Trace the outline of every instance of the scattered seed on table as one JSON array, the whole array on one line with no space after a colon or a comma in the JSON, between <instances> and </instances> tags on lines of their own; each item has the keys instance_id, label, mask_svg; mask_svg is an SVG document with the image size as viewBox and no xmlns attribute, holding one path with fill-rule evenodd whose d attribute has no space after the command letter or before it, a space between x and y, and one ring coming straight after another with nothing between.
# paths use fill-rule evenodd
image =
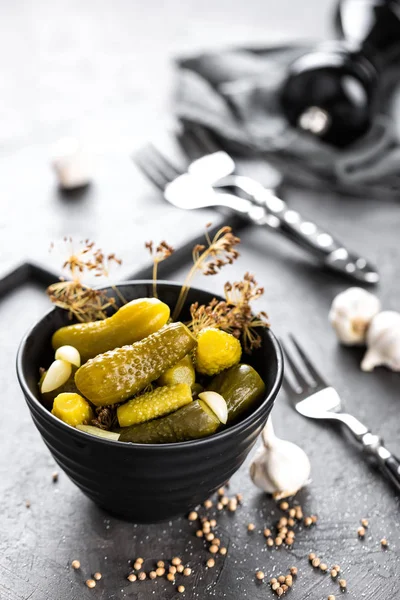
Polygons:
<instances>
[{"instance_id":1,"label":"scattered seed on table","mask_svg":"<svg viewBox=\"0 0 400 600\"><path fill-rule=\"evenodd\" d=\"M278 582L277 581L271 585L272 590L275 591L279 588L280 588L280 586Z\"/></svg>"},{"instance_id":2,"label":"scattered seed on table","mask_svg":"<svg viewBox=\"0 0 400 600\"><path fill-rule=\"evenodd\" d=\"M215 537L216 536L212 533L209 533L205 536L207 541L213 541Z\"/></svg>"},{"instance_id":3,"label":"scattered seed on table","mask_svg":"<svg viewBox=\"0 0 400 600\"><path fill-rule=\"evenodd\" d=\"M293 580L291 575L287 575L289 576L286 576L285 580L285 584L289 587L291 587L293 584Z\"/></svg>"},{"instance_id":4,"label":"scattered seed on table","mask_svg":"<svg viewBox=\"0 0 400 600\"><path fill-rule=\"evenodd\" d=\"M137 578L136 574L132 573L130 573L127 577L127 579L131 582L133 582L137 580Z\"/></svg>"},{"instance_id":5,"label":"scattered seed on table","mask_svg":"<svg viewBox=\"0 0 400 600\"><path fill-rule=\"evenodd\" d=\"M229 502L229 498L226 496L222 496L221 499L221 503L223 506L227 506Z\"/></svg>"},{"instance_id":6,"label":"scattered seed on table","mask_svg":"<svg viewBox=\"0 0 400 600\"><path fill-rule=\"evenodd\" d=\"M150 571L149 574L149 578L153 580L154 579L158 576L157 575L156 571Z\"/></svg>"},{"instance_id":7,"label":"scattered seed on table","mask_svg":"<svg viewBox=\"0 0 400 600\"><path fill-rule=\"evenodd\" d=\"M336 564L337 565L333 565L333 569L337 571L337 573L339 573L341 569L340 565Z\"/></svg>"},{"instance_id":8,"label":"scattered seed on table","mask_svg":"<svg viewBox=\"0 0 400 600\"><path fill-rule=\"evenodd\" d=\"M169 569L169 573L171 573L175 575L177 571L176 567L173 565L174 566L170 566Z\"/></svg>"},{"instance_id":9,"label":"scattered seed on table","mask_svg":"<svg viewBox=\"0 0 400 600\"><path fill-rule=\"evenodd\" d=\"M285 502L281 502L280 507L281 510L285 511L289 509L289 505L288 502L284 501Z\"/></svg>"},{"instance_id":10,"label":"scattered seed on table","mask_svg":"<svg viewBox=\"0 0 400 600\"><path fill-rule=\"evenodd\" d=\"M166 567L165 566L165 565L164 561L161 560L157 562L157 567L162 568Z\"/></svg>"},{"instance_id":11,"label":"scattered seed on table","mask_svg":"<svg viewBox=\"0 0 400 600\"><path fill-rule=\"evenodd\" d=\"M172 565L176 566L180 565L182 561L181 560L179 557L176 557L172 558L172 562L171 560Z\"/></svg>"},{"instance_id":12,"label":"scattered seed on table","mask_svg":"<svg viewBox=\"0 0 400 600\"><path fill-rule=\"evenodd\" d=\"M174 574L170 573L167 574L167 579L172 582L176 581L175 580L175 578Z\"/></svg>"},{"instance_id":13,"label":"scattered seed on table","mask_svg":"<svg viewBox=\"0 0 400 600\"><path fill-rule=\"evenodd\" d=\"M271 530L269 528L265 528L263 532L264 536L266 537L270 537L271 535Z\"/></svg>"},{"instance_id":14,"label":"scattered seed on table","mask_svg":"<svg viewBox=\"0 0 400 600\"><path fill-rule=\"evenodd\" d=\"M386 538L382 538L380 542L382 547L385 548L388 546L388 542Z\"/></svg>"},{"instance_id":15,"label":"scattered seed on table","mask_svg":"<svg viewBox=\"0 0 400 600\"><path fill-rule=\"evenodd\" d=\"M221 542L222 541L218 538L214 538L213 543L214 544L220 546Z\"/></svg>"},{"instance_id":16,"label":"scattered seed on table","mask_svg":"<svg viewBox=\"0 0 400 600\"><path fill-rule=\"evenodd\" d=\"M286 535L288 531L287 527L283 527L279 529L279 533L280 537L282 537Z\"/></svg>"},{"instance_id":17,"label":"scattered seed on table","mask_svg":"<svg viewBox=\"0 0 400 600\"><path fill-rule=\"evenodd\" d=\"M295 520L293 518L289 517L288 522L288 526L293 527L295 524Z\"/></svg>"},{"instance_id":18,"label":"scattered seed on table","mask_svg":"<svg viewBox=\"0 0 400 600\"><path fill-rule=\"evenodd\" d=\"M311 561L315 559L316 557L315 553L310 553L308 557L309 561Z\"/></svg>"},{"instance_id":19,"label":"scattered seed on table","mask_svg":"<svg viewBox=\"0 0 400 600\"><path fill-rule=\"evenodd\" d=\"M179 585L177 589L178 592L180 593L184 593L185 589L186 588L182 585Z\"/></svg>"},{"instance_id":20,"label":"scattered seed on table","mask_svg":"<svg viewBox=\"0 0 400 600\"><path fill-rule=\"evenodd\" d=\"M278 546L282 545L283 541L281 537L277 536L275 539L275 545Z\"/></svg>"},{"instance_id":21,"label":"scattered seed on table","mask_svg":"<svg viewBox=\"0 0 400 600\"><path fill-rule=\"evenodd\" d=\"M189 513L188 518L189 521L195 521L198 517L198 513L195 511L193 511Z\"/></svg>"},{"instance_id":22,"label":"scattered seed on table","mask_svg":"<svg viewBox=\"0 0 400 600\"><path fill-rule=\"evenodd\" d=\"M213 558L209 558L211 559L208 559L206 563L207 567L211 568L215 566L215 560Z\"/></svg>"},{"instance_id":23,"label":"scattered seed on table","mask_svg":"<svg viewBox=\"0 0 400 600\"><path fill-rule=\"evenodd\" d=\"M140 570L142 568L142 564L144 563L137 561L133 564L135 570Z\"/></svg>"},{"instance_id":24,"label":"scattered seed on table","mask_svg":"<svg viewBox=\"0 0 400 600\"><path fill-rule=\"evenodd\" d=\"M256 578L259 580L264 580L265 576L264 572L260 571L257 571L256 574Z\"/></svg>"},{"instance_id":25,"label":"scattered seed on table","mask_svg":"<svg viewBox=\"0 0 400 600\"><path fill-rule=\"evenodd\" d=\"M214 527L212 528L216 527L217 523L218 522L214 519L211 519L209 522L211 527Z\"/></svg>"},{"instance_id":26,"label":"scattered seed on table","mask_svg":"<svg viewBox=\"0 0 400 600\"><path fill-rule=\"evenodd\" d=\"M292 567L290 567L290 572L292 576L297 576L298 572L298 568L294 566Z\"/></svg>"},{"instance_id":27,"label":"scattered seed on table","mask_svg":"<svg viewBox=\"0 0 400 600\"><path fill-rule=\"evenodd\" d=\"M311 526L313 523L312 519L310 518L312 517L305 517L304 521L304 525L307 527Z\"/></svg>"},{"instance_id":28,"label":"scattered seed on table","mask_svg":"<svg viewBox=\"0 0 400 600\"><path fill-rule=\"evenodd\" d=\"M192 571L191 572L191 568L187 567L185 569L184 567L183 575L186 576L190 576Z\"/></svg>"},{"instance_id":29,"label":"scattered seed on table","mask_svg":"<svg viewBox=\"0 0 400 600\"><path fill-rule=\"evenodd\" d=\"M285 581L285 576L282 575L278 577L278 582L280 583L284 583Z\"/></svg>"},{"instance_id":30,"label":"scattered seed on table","mask_svg":"<svg viewBox=\"0 0 400 600\"><path fill-rule=\"evenodd\" d=\"M300 520L303 519L303 512L301 508L302 507L298 507L297 506L295 515L296 519Z\"/></svg>"},{"instance_id":31,"label":"scattered seed on table","mask_svg":"<svg viewBox=\"0 0 400 600\"><path fill-rule=\"evenodd\" d=\"M329 595L327 599L328 600L335 600L335 596L333 595Z\"/></svg>"},{"instance_id":32,"label":"scattered seed on table","mask_svg":"<svg viewBox=\"0 0 400 600\"><path fill-rule=\"evenodd\" d=\"M315 524L317 523L318 517L315 515L311 515L312 523Z\"/></svg>"},{"instance_id":33,"label":"scattered seed on table","mask_svg":"<svg viewBox=\"0 0 400 600\"><path fill-rule=\"evenodd\" d=\"M272 538L268 538L266 542L269 547L270 547L274 546L274 542Z\"/></svg>"},{"instance_id":34,"label":"scattered seed on table","mask_svg":"<svg viewBox=\"0 0 400 600\"><path fill-rule=\"evenodd\" d=\"M226 555L227 553L227 549L226 547L222 547L219 549L219 553L222 555Z\"/></svg>"},{"instance_id":35,"label":"scattered seed on table","mask_svg":"<svg viewBox=\"0 0 400 600\"><path fill-rule=\"evenodd\" d=\"M294 518L296 514L296 510L293 508L291 508L288 513L289 515L289 517Z\"/></svg>"},{"instance_id":36,"label":"scattered seed on table","mask_svg":"<svg viewBox=\"0 0 400 600\"><path fill-rule=\"evenodd\" d=\"M276 593L279 597L283 595L284 593L284 591L282 587L278 587L278 590L277 588Z\"/></svg>"},{"instance_id":37,"label":"scattered seed on table","mask_svg":"<svg viewBox=\"0 0 400 600\"><path fill-rule=\"evenodd\" d=\"M213 502L209 499L207 499L203 504L206 509L208 509L212 507L213 506Z\"/></svg>"},{"instance_id":38,"label":"scattered seed on table","mask_svg":"<svg viewBox=\"0 0 400 600\"><path fill-rule=\"evenodd\" d=\"M237 509L237 502L238 501L231 499L228 504L228 510L231 512L235 512Z\"/></svg>"},{"instance_id":39,"label":"scattered seed on table","mask_svg":"<svg viewBox=\"0 0 400 600\"><path fill-rule=\"evenodd\" d=\"M357 531L357 533L359 537L360 538L364 538L366 532L364 527L359 527Z\"/></svg>"},{"instance_id":40,"label":"scattered seed on table","mask_svg":"<svg viewBox=\"0 0 400 600\"><path fill-rule=\"evenodd\" d=\"M366 528L368 528L369 524L369 523L368 519L364 518L362 520L361 518L361 522L360 520L362 526Z\"/></svg>"},{"instance_id":41,"label":"scattered seed on table","mask_svg":"<svg viewBox=\"0 0 400 600\"><path fill-rule=\"evenodd\" d=\"M77 569L79 569L81 565L79 560L76 560L76 559L71 562L71 567L76 570Z\"/></svg>"},{"instance_id":42,"label":"scattered seed on table","mask_svg":"<svg viewBox=\"0 0 400 600\"><path fill-rule=\"evenodd\" d=\"M236 500L237 498L238 503L242 503L243 501L243 495L241 493L237 493L236 496Z\"/></svg>"},{"instance_id":43,"label":"scattered seed on table","mask_svg":"<svg viewBox=\"0 0 400 600\"><path fill-rule=\"evenodd\" d=\"M136 562L142 564L143 564L144 560L143 558L139 557L140 558L136 558L135 561Z\"/></svg>"},{"instance_id":44,"label":"scattered seed on table","mask_svg":"<svg viewBox=\"0 0 400 600\"><path fill-rule=\"evenodd\" d=\"M225 492L224 487L220 487L222 488L219 488L217 492L219 496L224 496L225 494Z\"/></svg>"},{"instance_id":45,"label":"scattered seed on table","mask_svg":"<svg viewBox=\"0 0 400 600\"><path fill-rule=\"evenodd\" d=\"M271 586L276 583L277 583L277 578L273 577L275 578L271 578L270 581Z\"/></svg>"},{"instance_id":46,"label":"scattered seed on table","mask_svg":"<svg viewBox=\"0 0 400 600\"><path fill-rule=\"evenodd\" d=\"M102 576L103 575L99 572L95 572L93 576L93 578L97 581L101 580Z\"/></svg>"},{"instance_id":47,"label":"scattered seed on table","mask_svg":"<svg viewBox=\"0 0 400 600\"><path fill-rule=\"evenodd\" d=\"M223 506L221 502L218 502L216 506L217 508L217 510L222 510L223 508Z\"/></svg>"},{"instance_id":48,"label":"scattered seed on table","mask_svg":"<svg viewBox=\"0 0 400 600\"><path fill-rule=\"evenodd\" d=\"M333 579L337 577L338 575L338 574L337 570L333 568L332 570L331 568L330 574Z\"/></svg>"},{"instance_id":49,"label":"scattered seed on table","mask_svg":"<svg viewBox=\"0 0 400 600\"><path fill-rule=\"evenodd\" d=\"M145 572L143 571L138 574L138 578L140 581L144 581L145 580L147 576Z\"/></svg>"},{"instance_id":50,"label":"scattered seed on table","mask_svg":"<svg viewBox=\"0 0 400 600\"><path fill-rule=\"evenodd\" d=\"M177 566L177 572L179 573L183 573L184 569L184 566L181 564Z\"/></svg>"},{"instance_id":51,"label":"scattered seed on table","mask_svg":"<svg viewBox=\"0 0 400 600\"><path fill-rule=\"evenodd\" d=\"M281 587L284 592L285 592L289 589L287 585L284 583Z\"/></svg>"},{"instance_id":52,"label":"scattered seed on table","mask_svg":"<svg viewBox=\"0 0 400 600\"><path fill-rule=\"evenodd\" d=\"M219 548L217 545L213 544L209 547L209 552L213 554L216 554L218 552Z\"/></svg>"},{"instance_id":53,"label":"scattered seed on table","mask_svg":"<svg viewBox=\"0 0 400 600\"><path fill-rule=\"evenodd\" d=\"M31 506L31 502L28 500L26 500L25 503L26 508L28 508L28 510Z\"/></svg>"},{"instance_id":54,"label":"scattered seed on table","mask_svg":"<svg viewBox=\"0 0 400 600\"><path fill-rule=\"evenodd\" d=\"M196 532L196 536L200 538L200 537L204 537L202 536L204 535L202 530L197 530Z\"/></svg>"},{"instance_id":55,"label":"scattered seed on table","mask_svg":"<svg viewBox=\"0 0 400 600\"><path fill-rule=\"evenodd\" d=\"M255 529L255 525L253 523L249 523L247 526L248 531L253 531Z\"/></svg>"},{"instance_id":56,"label":"scattered seed on table","mask_svg":"<svg viewBox=\"0 0 400 600\"><path fill-rule=\"evenodd\" d=\"M284 527L288 525L288 519L285 517L283 517L279 520L278 527Z\"/></svg>"},{"instance_id":57,"label":"scattered seed on table","mask_svg":"<svg viewBox=\"0 0 400 600\"><path fill-rule=\"evenodd\" d=\"M52 480L55 484L57 482L59 477L59 473L56 471L52 473Z\"/></svg>"},{"instance_id":58,"label":"scattered seed on table","mask_svg":"<svg viewBox=\"0 0 400 600\"><path fill-rule=\"evenodd\" d=\"M165 568L161 567L159 567L156 569L156 573L157 577L163 576L165 573Z\"/></svg>"},{"instance_id":59,"label":"scattered seed on table","mask_svg":"<svg viewBox=\"0 0 400 600\"><path fill-rule=\"evenodd\" d=\"M324 563L320 563L319 567L321 571L325 573L326 571L327 573L328 568L327 564Z\"/></svg>"},{"instance_id":60,"label":"scattered seed on table","mask_svg":"<svg viewBox=\"0 0 400 600\"><path fill-rule=\"evenodd\" d=\"M94 588L96 585L96 581L92 579L87 579L85 583L88 588Z\"/></svg>"},{"instance_id":61,"label":"scattered seed on table","mask_svg":"<svg viewBox=\"0 0 400 600\"><path fill-rule=\"evenodd\" d=\"M316 557L312 561L312 566L316 568L320 566L320 559Z\"/></svg>"},{"instance_id":62,"label":"scattered seed on table","mask_svg":"<svg viewBox=\"0 0 400 600\"><path fill-rule=\"evenodd\" d=\"M339 586L343 589L345 589L347 587L347 583L345 579L340 579L339 582Z\"/></svg>"}]
</instances>

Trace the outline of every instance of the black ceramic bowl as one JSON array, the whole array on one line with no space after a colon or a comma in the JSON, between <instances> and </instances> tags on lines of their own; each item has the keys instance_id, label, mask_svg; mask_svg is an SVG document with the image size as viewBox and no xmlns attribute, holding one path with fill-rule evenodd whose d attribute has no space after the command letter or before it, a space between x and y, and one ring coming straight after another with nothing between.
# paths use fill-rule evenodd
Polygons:
<instances>
[{"instance_id":1,"label":"black ceramic bowl","mask_svg":"<svg viewBox=\"0 0 400 600\"><path fill-rule=\"evenodd\" d=\"M283 368L281 351L278 342L270 330L262 330L262 347L254 352L248 361L256 368L266 384L266 393L253 412L236 425L207 438L179 443L159 445L145 444L129 444L97 438L71 427L54 416L41 403L37 384L39 367L50 364L54 356L51 346L51 336L56 329L68 323L66 312L55 308L45 316L30 330L22 341L17 355L17 374L34 422L55 460L75 484L98 505L115 514L136 522L156 522L183 514L208 497L228 480L242 464L266 422L281 384ZM127 300L152 296L152 282L136 281L117 285ZM158 285L158 296L171 307L175 305L181 285L161 281ZM196 289L191 289L181 319L188 318L188 308L192 302L208 303L215 295Z\"/></svg>"}]
</instances>

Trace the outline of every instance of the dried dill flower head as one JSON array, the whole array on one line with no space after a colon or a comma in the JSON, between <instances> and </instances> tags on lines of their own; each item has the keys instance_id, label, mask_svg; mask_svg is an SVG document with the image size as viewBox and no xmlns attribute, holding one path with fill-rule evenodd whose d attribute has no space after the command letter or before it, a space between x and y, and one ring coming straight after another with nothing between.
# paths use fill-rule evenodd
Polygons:
<instances>
[{"instance_id":1,"label":"dried dill flower head","mask_svg":"<svg viewBox=\"0 0 400 600\"><path fill-rule=\"evenodd\" d=\"M60 278L60 281L49 286L46 291L50 299L55 305L68 311L70 318L75 317L80 323L107 318L106 310L111 306L115 306L115 299L108 297L106 291L96 290L82 282L84 275L90 273L96 277L108 277L111 264L115 263L120 265L122 261L113 254L105 255L101 249L96 247L94 242L86 240L80 244L80 248L76 251L72 251L73 243L72 238L64 238L64 242L71 246L70 254L63 264L63 268L71 279Z\"/></svg>"},{"instance_id":2,"label":"dried dill flower head","mask_svg":"<svg viewBox=\"0 0 400 600\"><path fill-rule=\"evenodd\" d=\"M190 309L191 319L188 325L196 336L205 327L215 327L228 332L241 339L246 352L250 352L261 345L261 337L255 330L260 327L269 327L268 315L263 311L256 314L252 313L251 303L263 295L264 289L258 285L252 274L246 273L242 281L225 284L224 289L225 301L219 301L215 298L207 305L192 304Z\"/></svg>"},{"instance_id":3,"label":"dried dill flower head","mask_svg":"<svg viewBox=\"0 0 400 600\"><path fill-rule=\"evenodd\" d=\"M157 298L157 276L158 264L162 262L172 255L174 251L174 247L170 246L165 240L160 242L156 247L152 241L146 242L145 246L149 251L153 261L153 296Z\"/></svg>"}]
</instances>

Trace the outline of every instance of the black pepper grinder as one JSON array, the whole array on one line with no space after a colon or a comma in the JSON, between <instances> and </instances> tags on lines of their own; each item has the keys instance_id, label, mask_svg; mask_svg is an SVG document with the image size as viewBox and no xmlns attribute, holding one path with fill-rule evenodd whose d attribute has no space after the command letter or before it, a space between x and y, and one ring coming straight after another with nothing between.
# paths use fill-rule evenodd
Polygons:
<instances>
[{"instance_id":1,"label":"black pepper grinder","mask_svg":"<svg viewBox=\"0 0 400 600\"><path fill-rule=\"evenodd\" d=\"M283 111L290 124L303 130L335 146L342 147L349 145L368 131L377 108L377 92L382 71L393 61L397 50L397 59L400 64L400 0L341 0L338 5L336 17L336 28L339 40L323 43L293 62L283 86L280 99Z\"/></svg>"}]
</instances>

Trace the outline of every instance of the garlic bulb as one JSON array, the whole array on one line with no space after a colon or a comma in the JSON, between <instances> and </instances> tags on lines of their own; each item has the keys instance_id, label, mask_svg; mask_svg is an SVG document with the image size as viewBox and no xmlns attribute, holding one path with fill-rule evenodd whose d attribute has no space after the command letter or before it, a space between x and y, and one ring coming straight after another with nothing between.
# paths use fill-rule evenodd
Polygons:
<instances>
[{"instance_id":1,"label":"garlic bulb","mask_svg":"<svg viewBox=\"0 0 400 600\"><path fill-rule=\"evenodd\" d=\"M361 345L365 343L366 334L370 323L373 318L380 310L380 301L375 295L359 287L351 287L336 296L333 300L329 314L329 319L335 331L340 342L346 345Z\"/></svg>"},{"instance_id":2,"label":"garlic bulb","mask_svg":"<svg viewBox=\"0 0 400 600\"><path fill-rule=\"evenodd\" d=\"M93 158L89 150L80 143L76 138L69 137L60 139L54 146L52 154L52 164L58 178L60 186L64 189L73 189L85 186L90 183L92 175L92 166Z\"/></svg>"},{"instance_id":3,"label":"garlic bulb","mask_svg":"<svg viewBox=\"0 0 400 600\"><path fill-rule=\"evenodd\" d=\"M276 437L273 428L271 419L270 417L262 433L264 447L258 454L250 466L250 475L255 485L267 493L273 494L276 499L279 499L294 495L305 485L309 482L311 467L307 454L300 447L293 443Z\"/></svg>"},{"instance_id":4,"label":"garlic bulb","mask_svg":"<svg viewBox=\"0 0 400 600\"><path fill-rule=\"evenodd\" d=\"M395 371L400 371L400 313L392 311L383 311L375 316L370 325L367 336L367 351L361 363L361 369L364 371L371 371L377 366L383 365Z\"/></svg>"}]
</instances>

